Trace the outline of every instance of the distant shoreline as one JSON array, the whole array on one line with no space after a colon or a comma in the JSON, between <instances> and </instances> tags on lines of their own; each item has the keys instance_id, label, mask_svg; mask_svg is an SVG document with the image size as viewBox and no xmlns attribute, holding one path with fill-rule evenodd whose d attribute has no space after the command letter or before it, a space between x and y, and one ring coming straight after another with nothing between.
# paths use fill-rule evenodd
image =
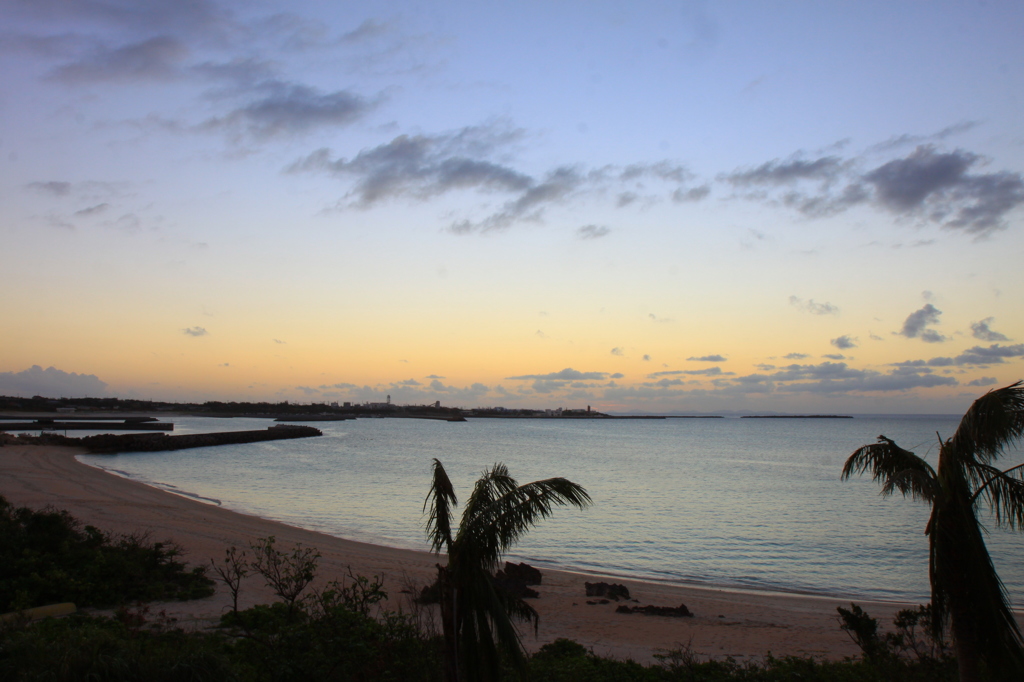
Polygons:
<instances>
[{"instance_id":1,"label":"distant shoreline","mask_svg":"<svg viewBox=\"0 0 1024 682\"><path fill-rule=\"evenodd\" d=\"M853 415L743 415L741 419L852 419Z\"/></svg>"}]
</instances>

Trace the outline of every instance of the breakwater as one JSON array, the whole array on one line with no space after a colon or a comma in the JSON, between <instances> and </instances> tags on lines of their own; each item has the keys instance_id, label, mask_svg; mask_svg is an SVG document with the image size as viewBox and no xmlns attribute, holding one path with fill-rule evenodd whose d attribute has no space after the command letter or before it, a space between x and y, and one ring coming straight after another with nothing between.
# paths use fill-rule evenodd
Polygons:
<instances>
[{"instance_id":1,"label":"breakwater","mask_svg":"<svg viewBox=\"0 0 1024 682\"><path fill-rule=\"evenodd\" d=\"M225 432L179 435L170 436L162 433L146 434L102 434L78 438L51 434L42 434L37 437L19 437L19 440L49 444L84 447L94 454L114 454L128 452L147 452L177 450L222 445L251 443L275 440L304 438L322 436L322 431L313 427L297 425L279 425L260 430Z\"/></svg>"}]
</instances>

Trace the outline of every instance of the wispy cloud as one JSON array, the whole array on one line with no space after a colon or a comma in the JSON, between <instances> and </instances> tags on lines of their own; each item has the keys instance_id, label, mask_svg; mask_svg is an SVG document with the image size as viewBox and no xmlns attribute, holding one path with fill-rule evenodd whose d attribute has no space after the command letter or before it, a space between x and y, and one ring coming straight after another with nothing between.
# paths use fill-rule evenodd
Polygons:
<instances>
[{"instance_id":1,"label":"wispy cloud","mask_svg":"<svg viewBox=\"0 0 1024 682\"><path fill-rule=\"evenodd\" d=\"M505 377L509 380L534 380L538 379L547 380L605 380L609 375L605 372L581 372L571 368L566 368L560 371L544 374L538 374L524 375Z\"/></svg>"},{"instance_id":2,"label":"wispy cloud","mask_svg":"<svg viewBox=\"0 0 1024 682\"><path fill-rule=\"evenodd\" d=\"M827 302L821 303L817 302L812 299L804 300L792 294L789 298L790 304L799 309L814 315L839 315L839 308Z\"/></svg>"},{"instance_id":3,"label":"wispy cloud","mask_svg":"<svg viewBox=\"0 0 1024 682\"><path fill-rule=\"evenodd\" d=\"M132 82L176 79L182 76L181 67L189 52L185 45L171 36L161 35L135 43L113 48L102 47L94 50L79 60L59 66L51 75L51 79L71 84L90 83L106 81Z\"/></svg>"},{"instance_id":4,"label":"wispy cloud","mask_svg":"<svg viewBox=\"0 0 1024 682\"><path fill-rule=\"evenodd\" d=\"M576 231L577 235L580 239L596 239L607 236L611 231L609 227L594 225L586 225L581 227Z\"/></svg>"}]
</instances>

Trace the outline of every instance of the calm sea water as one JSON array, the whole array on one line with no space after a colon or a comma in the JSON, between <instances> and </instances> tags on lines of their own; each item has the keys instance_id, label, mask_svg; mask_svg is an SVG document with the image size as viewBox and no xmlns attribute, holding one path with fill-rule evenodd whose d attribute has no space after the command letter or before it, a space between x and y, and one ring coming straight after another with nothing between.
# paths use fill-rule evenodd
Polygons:
<instances>
[{"instance_id":1,"label":"calm sea water","mask_svg":"<svg viewBox=\"0 0 1024 682\"><path fill-rule=\"evenodd\" d=\"M872 417L836 420L762 419L697 419L588 421L479 419L462 423L378 418L316 424L324 437L169 452L80 457L83 462L162 488L241 511L338 536L406 548L425 549L422 506L429 483L432 457L442 460L462 500L480 473L493 462L504 462L520 483L560 475L586 486L595 503L587 510L561 509L530 532L511 557L542 566L560 566L614 575L760 590L795 591L865 598L927 601L926 506L899 497L883 498L869 477L840 482L841 465L853 450L883 434L935 462L937 436L951 436L958 419L942 417ZM1015 604L1024 604L1024 534L1003 531L990 522L989 547ZM267 428L267 420L179 418L175 434ZM1019 450L1005 460L1005 467L1024 461Z\"/></svg>"}]
</instances>

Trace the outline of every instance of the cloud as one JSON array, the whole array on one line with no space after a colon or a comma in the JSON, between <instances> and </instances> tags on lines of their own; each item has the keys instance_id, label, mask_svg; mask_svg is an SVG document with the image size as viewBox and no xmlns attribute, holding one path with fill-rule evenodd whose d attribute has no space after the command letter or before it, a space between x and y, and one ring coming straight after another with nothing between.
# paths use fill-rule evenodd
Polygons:
<instances>
[{"instance_id":1,"label":"cloud","mask_svg":"<svg viewBox=\"0 0 1024 682\"><path fill-rule=\"evenodd\" d=\"M711 189L709 185L703 185L689 189L677 189L672 192L671 197L674 202L678 203L697 202L707 197L710 193Z\"/></svg>"},{"instance_id":2,"label":"cloud","mask_svg":"<svg viewBox=\"0 0 1024 682\"><path fill-rule=\"evenodd\" d=\"M435 380L439 380L444 379L447 377L433 374L432 374L424 378Z\"/></svg>"},{"instance_id":3,"label":"cloud","mask_svg":"<svg viewBox=\"0 0 1024 682\"><path fill-rule=\"evenodd\" d=\"M280 135L304 133L319 127L348 125L356 121L377 106L377 102L369 100L347 90L324 92L306 85L270 79L250 87L245 95L253 97L250 101L222 116L210 118L198 127L202 130L219 130L223 129L243 131L258 139L266 139Z\"/></svg>"},{"instance_id":4,"label":"cloud","mask_svg":"<svg viewBox=\"0 0 1024 682\"><path fill-rule=\"evenodd\" d=\"M612 355L619 356L625 356L625 350L619 347L614 347L610 351Z\"/></svg>"},{"instance_id":5,"label":"cloud","mask_svg":"<svg viewBox=\"0 0 1024 682\"><path fill-rule=\"evenodd\" d=\"M606 236L611 232L610 228L591 224L578 228L577 235L580 239L596 239Z\"/></svg>"},{"instance_id":6,"label":"cloud","mask_svg":"<svg viewBox=\"0 0 1024 682\"><path fill-rule=\"evenodd\" d=\"M973 387L981 387L993 385L998 383L998 380L994 377L984 377L977 379L973 380L965 384L966 386Z\"/></svg>"},{"instance_id":7,"label":"cloud","mask_svg":"<svg viewBox=\"0 0 1024 682\"><path fill-rule=\"evenodd\" d=\"M977 159L976 155L960 151L943 154L936 153L933 147L921 146L906 158L890 161L865 175L864 179L876 187L878 202L896 212L914 210L923 205L930 195L950 189L960 182L967 170Z\"/></svg>"},{"instance_id":8,"label":"cloud","mask_svg":"<svg viewBox=\"0 0 1024 682\"><path fill-rule=\"evenodd\" d=\"M843 360L847 358L842 354L824 354L822 357L833 360Z\"/></svg>"},{"instance_id":9,"label":"cloud","mask_svg":"<svg viewBox=\"0 0 1024 682\"><path fill-rule=\"evenodd\" d=\"M285 341L274 338L273 341L276 344L286 344L286 342Z\"/></svg>"},{"instance_id":10,"label":"cloud","mask_svg":"<svg viewBox=\"0 0 1024 682\"><path fill-rule=\"evenodd\" d=\"M972 336L980 340L992 342L1009 341L1010 339L1001 333L992 330L989 325L995 320L992 316L971 324Z\"/></svg>"},{"instance_id":11,"label":"cloud","mask_svg":"<svg viewBox=\"0 0 1024 682\"><path fill-rule=\"evenodd\" d=\"M650 361L651 359L650 355L648 354L644 354L642 358L643 361Z\"/></svg>"},{"instance_id":12,"label":"cloud","mask_svg":"<svg viewBox=\"0 0 1024 682\"><path fill-rule=\"evenodd\" d=\"M714 362L724 362L727 360L724 356L717 354L712 354L714 355L709 355L697 357L690 357L686 359L689 361Z\"/></svg>"},{"instance_id":13,"label":"cloud","mask_svg":"<svg viewBox=\"0 0 1024 682\"><path fill-rule=\"evenodd\" d=\"M852 369L845 363L825 362L818 365L791 365L771 374L759 374L737 377L734 387L740 392L757 392L774 391L828 394L851 392L883 392L904 391L915 388L929 388L941 386L953 386L959 384L955 378L938 376L933 374L899 368L886 374L871 370Z\"/></svg>"},{"instance_id":14,"label":"cloud","mask_svg":"<svg viewBox=\"0 0 1024 682\"><path fill-rule=\"evenodd\" d=\"M146 2L111 2L104 0L77 0L70 2L63 0L35 0L28 3L21 3L21 10L37 20L51 22L65 27L68 23L93 24L99 23L115 29L139 32L167 31L188 33L194 35L217 35L220 30L238 27L218 3L207 0L192 0L188 2L177 0L150 0Z\"/></svg>"},{"instance_id":15,"label":"cloud","mask_svg":"<svg viewBox=\"0 0 1024 682\"><path fill-rule=\"evenodd\" d=\"M329 385L322 385L318 388L322 390L337 389L347 390L359 388L357 385L349 383L336 383Z\"/></svg>"},{"instance_id":16,"label":"cloud","mask_svg":"<svg viewBox=\"0 0 1024 682\"><path fill-rule=\"evenodd\" d=\"M101 380L97 376L89 374L68 373L51 366L44 370L38 365L34 365L28 369L20 372L0 372L0 394L29 397L37 395L52 398L66 397L70 398L93 397L102 396L106 394L107 383Z\"/></svg>"},{"instance_id":17,"label":"cloud","mask_svg":"<svg viewBox=\"0 0 1024 682\"><path fill-rule=\"evenodd\" d=\"M531 178L508 167L484 159L497 149L506 146L521 136L520 131L494 126L465 127L454 133L434 135L401 135L382 145L361 151L352 159L331 159L329 149L320 149L290 165L286 170L290 172L324 171L333 175L352 177L357 181L350 195L356 207L367 208L379 202L399 197L409 197L424 200L458 189L502 190L522 193L535 188Z\"/></svg>"},{"instance_id":18,"label":"cloud","mask_svg":"<svg viewBox=\"0 0 1024 682\"><path fill-rule=\"evenodd\" d=\"M549 205L559 203L567 199L584 186L588 179L576 168L564 166L547 173L541 182L533 182L515 199L506 203L501 210L477 222L463 220L452 225L451 231L457 234L465 234L477 231L503 230L520 221L539 222L542 218L544 209Z\"/></svg>"},{"instance_id":19,"label":"cloud","mask_svg":"<svg viewBox=\"0 0 1024 682\"><path fill-rule=\"evenodd\" d=\"M28 184L27 187L39 192L56 196L66 196L70 194L72 187L70 182L62 181L47 181L45 182L33 182Z\"/></svg>"},{"instance_id":20,"label":"cloud","mask_svg":"<svg viewBox=\"0 0 1024 682\"><path fill-rule=\"evenodd\" d=\"M920 146L906 158L890 161L865 175L864 179L875 187L876 202L895 213L922 213L929 219L950 228L963 229L969 233L981 234L1002 227L1004 216L1011 210L1024 202L1024 179L1020 174L1007 172L971 175L967 171L980 160L980 156L961 150L945 153L937 152L933 146Z\"/></svg>"},{"instance_id":21,"label":"cloud","mask_svg":"<svg viewBox=\"0 0 1024 682\"><path fill-rule=\"evenodd\" d=\"M947 337L934 330L928 328L929 325L938 323L942 312L929 303L920 309L910 314L906 319L901 330L898 334L907 338L920 338L923 342L932 343L946 341Z\"/></svg>"},{"instance_id":22,"label":"cloud","mask_svg":"<svg viewBox=\"0 0 1024 682\"><path fill-rule=\"evenodd\" d=\"M308 396L320 393L320 389L304 386L296 386L295 389L302 392Z\"/></svg>"},{"instance_id":23,"label":"cloud","mask_svg":"<svg viewBox=\"0 0 1024 682\"><path fill-rule=\"evenodd\" d=\"M701 376L729 376L735 374L732 372L725 372L718 366L699 370L684 370L662 371L648 374L646 378L654 379L669 376L678 375Z\"/></svg>"},{"instance_id":24,"label":"cloud","mask_svg":"<svg viewBox=\"0 0 1024 682\"><path fill-rule=\"evenodd\" d=\"M846 350L857 347L857 339L847 335L842 335L838 337L830 340L830 344L842 350Z\"/></svg>"},{"instance_id":25,"label":"cloud","mask_svg":"<svg viewBox=\"0 0 1024 682\"><path fill-rule=\"evenodd\" d=\"M719 178L729 183L738 186L790 184L802 180L832 180L843 170L844 164L840 158L831 156L810 160L794 159L787 161L774 160L752 169L742 171L738 170Z\"/></svg>"},{"instance_id":26,"label":"cloud","mask_svg":"<svg viewBox=\"0 0 1024 682\"><path fill-rule=\"evenodd\" d=\"M969 365L987 365L1004 363L1006 358L1024 357L1024 344L1017 344L1009 346L1001 346L997 344L993 344L987 348L976 346L966 350L954 357L934 357L928 360L911 360L893 363L896 367L945 367Z\"/></svg>"},{"instance_id":27,"label":"cloud","mask_svg":"<svg viewBox=\"0 0 1024 682\"><path fill-rule=\"evenodd\" d=\"M873 146L867 151L874 152L883 152L911 146L919 146L924 143L940 141L952 136L971 130L980 124L974 121L966 121L948 126L933 134L924 135L904 134L892 137L886 141Z\"/></svg>"},{"instance_id":28,"label":"cloud","mask_svg":"<svg viewBox=\"0 0 1024 682\"><path fill-rule=\"evenodd\" d=\"M512 146L524 136L523 131L501 123L492 123L439 134L400 135L383 144L362 150L351 158L335 158L328 148L319 149L295 161L284 170L289 173L312 172L326 173L353 182L352 187L338 206L367 209L383 202L398 199L425 201L456 191L506 194L508 199L484 216L452 221L448 231L458 234L504 230L517 223L541 221L547 208L582 195L622 195L651 182L666 184L675 189L690 176L684 167L665 161L633 164L624 167L606 166L588 170L576 164L562 164L539 174L523 173L508 162ZM597 225L587 225L577 230L577 237L588 239L606 236L611 230ZM644 196L644 201L657 199Z\"/></svg>"},{"instance_id":29,"label":"cloud","mask_svg":"<svg viewBox=\"0 0 1024 682\"><path fill-rule=\"evenodd\" d=\"M368 19L363 22L355 29L342 35L339 40L346 43L360 43L381 36L388 32L389 28L388 24L371 19Z\"/></svg>"},{"instance_id":30,"label":"cloud","mask_svg":"<svg viewBox=\"0 0 1024 682\"><path fill-rule=\"evenodd\" d=\"M839 315L839 308L827 302L823 303L819 303L811 299L805 301L794 295L790 295L789 300L790 304L799 309L814 315Z\"/></svg>"},{"instance_id":31,"label":"cloud","mask_svg":"<svg viewBox=\"0 0 1024 682\"><path fill-rule=\"evenodd\" d=\"M639 195L633 192L622 192L617 196L616 206L621 208L629 205L637 201L640 197Z\"/></svg>"},{"instance_id":32,"label":"cloud","mask_svg":"<svg viewBox=\"0 0 1024 682\"><path fill-rule=\"evenodd\" d=\"M976 346L964 351L954 359L954 363L959 365L968 364L1001 364L1005 358L1024 357L1024 344L1017 344L1010 346L1001 346L997 343L985 348Z\"/></svg>"},{"instance_id":33,"label":"cloud","mask_svg":"<svg viewBox=\"0 0 1024 682\"><path fill-rule=\"evenodd\" d=\"M180 64L189 55L186 46L173 37L164 35L151 38L144 41L115 48L100 48L78 61L58 67L50 76L54 80L71 84L111 81L132 82L176 79L181 76Z\"/></svg>"},{"instance_id":34,"label":"cloud","mask_svg":"<svg viewBox=\"0 0 1024 682\"><path fill-rule=\"evenodd\" d=\"M102 203L96 205L75 211L74 216L86 217L99 214L104 212L111 207L109 203Z\"/></svg>"},{"instance_id":35,"label":"cloud","mask_svg":"<svg viewBox=\"0 0 1024 682\"><path fill-rule=\"evenodd\" d=\"M608 377L608 373L602 372L581 372L568 367L560 371L547 374L541 374L525 375L506 377L509 380L564 380L568 381L591 380L604 380Z\"/></svg>"},{"instance_id":36,"label":"cloud","mask_svg":"<svg viewBox=\"0 0 1024 682\"><path fill-rule=\"evenodd\" d=\"M719 180L749 191L747 198L793 208L810 217L834 215L855 206L867 203L900 217L915 217L951 229L960 230L981 237L1006 226L1005 217L1024 202L1024 176L1015 172L971 173L972 169L984 161L979 155L960 149L944 153L932 145L919 145L914 151L901 158L892 159L864 173L855 170L866 162L863 157L846 159L830 156L809 160L771 161L755 168L719 176ZM808 190L807 182L818 183Z\"/></svg>"},{"instance_id":37,"label":"cloud","mask_svg":"<svg viewBox=\"0 0 1024 682\"><path fill-rule=\"evenodd\" d=\"M199 337L207 335L208 333L206 329L202 327L198 326L182 329L183 334L195 337Z\"/></svg>"},{"instance_id":38,"label":"cloud","mask_svg":"<svg viewBox=\"0 0 1024 682\"><path fill-rule=\"evenodd\" d=\"M804 359L810 356L804 353L793 352L788 354L784 356L785 359L796 360Z\"/></svg>"}]
</instances>

